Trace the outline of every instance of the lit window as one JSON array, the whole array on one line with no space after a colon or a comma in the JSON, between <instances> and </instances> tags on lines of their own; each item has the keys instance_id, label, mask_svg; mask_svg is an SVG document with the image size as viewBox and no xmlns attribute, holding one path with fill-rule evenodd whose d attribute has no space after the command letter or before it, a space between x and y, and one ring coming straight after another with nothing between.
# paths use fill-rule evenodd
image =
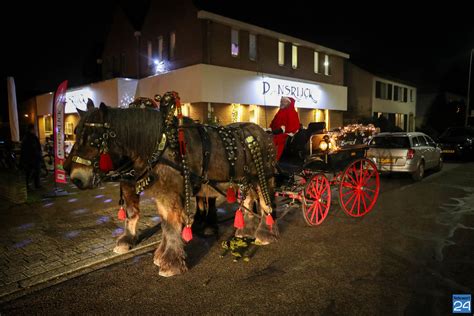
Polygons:
<instances>
[{"instance_id":1,"label":"lit window","mask_svg":"<svg viewBox=\"0 0 474 316\"><path fill-rule=\"evenodd\" d=\"M45 130L45 134L51 134L53 130L52 127L52 117L48 115L44 117Z\"/></svg>"},{"instance_id":2,"label":"lit window","mask_svg":"<svg viewBox=\"0 0 474 316\"><path fill-rule=\"evenodd\" d=\"M297 68L298 64L298 47L294 45L292 45L292 68L295 69Z\"/></svg>"},{"instance_id":3,"label":"lit window","mask_svg":"<svg viewBox=\"0 0 474 316\"><path fill-rule=\"evenodd\" d=\"M283 42L278 42L278 62L280 66L283 66L285 63L285 43Z\"/></svg>"},{"instance_id":4,"label":"lit window","mask_svg":"<svg viewBox=\"0 0 474 316\"><path fill-rule=\"evenodd\" d=\"M163 60L163 36L159 36L158 39L158 53L157 57L159 61Z\"/></svg>"},{"instance_id":5,"label":"lit window","mask_svg":"<svg viewBox=\"0 0 474 316\"><path fill-rule=\"evenodd\" d=\"M403 130L405 130L405 115L400 113L396 113L395 116L395 125Z\"/></svg>"},{"instance_id":6,"label":"lit window","mask_svg":"<svg viewBox=\"0 0 474 316\"><path fill-rule=\"evenodd\" d=\"M330 68L329 55L326 54L324 58L324 74L327 76L331 75Z\"/></svg>"},{"instance_id":7,"label":"lit window","mask_svg":"<svg viewBox=\"0 0 474 316\"><path fill-rule=\"evenodd\" d=\"M233 123L242 121L242 108L241 104L233 103L231 105L231 120Z\"/></svg>"},{"instance_id":8,"label":"lit window","mask_svg":"<svg viewBox=\"0 0 474 316\"><path fill-rule=\"evenodd\" d=\"M170 35L170 43L169 50L170 48L169 55L170 59L174 58L175 54L175 50L176 36L175 32L171 32Z\"/></svg>"},{"instance_id":9,"label":"lit window","mask_svg":"<svg viewBox=\"0 0 474 316\"><path fill-rule=\"evenodd\" d=\"M314 71L315 73L319 73L319 53L315 51L314 54Z\"/></svg>"},{"instance_id":10,"label":"lit window","mask_svg":"<svg viewBox=\"0 0 474 316\"><path fill-rule=\"evenodd\" d=\"M259 109L258 105L250 105L249 110L249 121L253 123L258 124L259 122Z\"/></svg>"},{"instance_id":11,"label":"lit window","mask_svg":"<svg viewBox=\"0 0 474 316\"><path fill-rule=\"evenodd\" d=\"M254 34L249 34L249 58L250 60L255 61L257 57L257 52L256 35Z\"/></svg>"},{"instance_id":12,"label":"lit window","mask_svg":"<svg viewBox=\"0 0 474 316\"><path fill-rule=\"evenodd\" d=\"M147 47L148 66L151 66L153 62L152 57L152 41L148 41L147 44L148 44Z\"/></svg>"},{"instance_id":13,"label":"lit window","mask_svg":"<svg viewBox=\"0 0 474 316\"><path fill-rule=\"evenodd\" d=\"M239 31L234 29L232 29L231 32L231 54L233 57L237 57L239 54Z\"/></svg>"}]
</instances>

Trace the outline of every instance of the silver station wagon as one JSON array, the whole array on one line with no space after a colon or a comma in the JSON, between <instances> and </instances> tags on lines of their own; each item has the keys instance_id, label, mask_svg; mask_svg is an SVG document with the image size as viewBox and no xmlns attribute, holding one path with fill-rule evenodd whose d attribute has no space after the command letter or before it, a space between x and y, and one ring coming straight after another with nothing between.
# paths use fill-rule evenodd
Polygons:
<instances>
[{"instance_id":1,"label":"silver station wagon","mask_svg":"<svg viewBox=\"0 0 474 316\"><path fill-rule=\"evenodd\" d=\"M366 156L373 161L381 172L397 172L410 173L416 182L422 179L426 170L430 169L441 170L443 165L441 153L441 148L428 136L419 132L398 132L396 133L378 133L369 143L369 149Z\"/></svg>"}]
</instances>

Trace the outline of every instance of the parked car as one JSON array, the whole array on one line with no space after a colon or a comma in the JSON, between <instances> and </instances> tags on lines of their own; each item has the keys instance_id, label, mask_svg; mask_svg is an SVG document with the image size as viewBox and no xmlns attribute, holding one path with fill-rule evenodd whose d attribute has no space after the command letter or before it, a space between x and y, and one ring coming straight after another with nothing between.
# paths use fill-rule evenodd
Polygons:
<instances>
[{"instance_id":1,"label":"parked car","mask_svg":"<svg viewBox=\"0 0 474 316\"><path fill-rule=\"evenodd\" d=\"M474 128L470 127L450 127L442 133L438 140L441 147L443 156L446 158L451 158L472 159L474 156Z\"/></svg>"},{"instance_id":2,"label":"parked car","mask_svg":"<svg viewBox=\"0 0 474 316\"><path fill-rule=\"evenodd\" d=\"M376 135L369 143L369 149L366 156L373 161L381 172L397 172L410 173L415 181L421 180L424 176L426 170L430 169L441 170L443 165L443 160L441 154L441 149L428 135L418 132L398 132L394 133L381 133Z\"/></svg>"}]
</instances>

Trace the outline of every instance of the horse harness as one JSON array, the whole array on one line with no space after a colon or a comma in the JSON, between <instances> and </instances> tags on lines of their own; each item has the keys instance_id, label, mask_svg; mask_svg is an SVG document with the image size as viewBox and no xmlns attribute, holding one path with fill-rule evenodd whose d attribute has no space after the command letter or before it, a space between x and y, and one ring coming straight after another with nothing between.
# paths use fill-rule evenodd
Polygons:
<instances>
[{"instance_id":1,"label":"horse harness","mask_svg":"<svg viewBox=\"0 0 474 316\"><path fill-rule=\"evenodd\" d=\"M235 163L237 159L237 147L236 138L240 139L244 151L248 150L256 168L258 180L265 202L269 207L271 202L268 189L267 178L264 169L261 148L256 138L250 132L232 127L214 126L196 124L184 126L181 120L178 124L174 114L174 108L171 107L165 119L164 130L156 143L154 151L147 161L146 166L138 177L131 161L112 171L104 172L99 168L100 155L108 152L109 140L115 140L117 136L109 123L84 123L84 127L101 128L105 130L90 141L89 145L98 148L98 154L92 161L78 156L73 156L72 161L79 164L93 167L93 183L97 184L102 181L134 181L137 195L150 186L157 180L152 171L159 162L181 172L185 180L186 206L189 218L190 213L189 202L191 186L194 194L199 190L203 184L209 185L220 194L227 195L217 186L220 181L209 179L208 175L212 146L209 134L209 129L216 129L219 136L224 146L229 167L229 181L224 181L238 184L241 190L243 200L249 187L250 171L247 161L244 162L244 178L239 180L235 179ZM201 176L189 170L184 154L177 158L179 152L183 153L185 148L180 148L178 129L197 128L202 144L202 161ZM162 156L169 146L172 157L176 160L182 158L181 163L177 163ZM81 140L85 131L82 131ZM244 154L245 160L248 155Z\"/></svg>"}]
</instances>

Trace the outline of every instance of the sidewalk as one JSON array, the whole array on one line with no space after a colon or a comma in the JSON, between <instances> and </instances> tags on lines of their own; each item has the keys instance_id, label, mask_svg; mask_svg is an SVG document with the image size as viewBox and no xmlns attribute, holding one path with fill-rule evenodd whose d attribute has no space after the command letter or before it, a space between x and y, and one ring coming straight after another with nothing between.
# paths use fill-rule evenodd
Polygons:
<instances>
[{"instance_id":1,"label":"sidewalk","mask_svg":"<svg viewBox=\"0 0 474 316\"><path fill-rule=\"evenodd\" d=\"M42 179L43 190L29 192L27 204L17 205L0 199L0 303L23 295L33 290L52 285L145 252L152 250L160 240L160 219L156 212L155 205L151 198L143 197L140 204L141 216L138 226L139 236L139 243L131 252L119 256L112 251L117 236L122 234L124 223L117 219L119 192L118 183L109 183L95 190L81 191L71 184L62 186L70 195L52 198L41 198L53 189L53 178Z\"/></svg>"}]
</instances>

